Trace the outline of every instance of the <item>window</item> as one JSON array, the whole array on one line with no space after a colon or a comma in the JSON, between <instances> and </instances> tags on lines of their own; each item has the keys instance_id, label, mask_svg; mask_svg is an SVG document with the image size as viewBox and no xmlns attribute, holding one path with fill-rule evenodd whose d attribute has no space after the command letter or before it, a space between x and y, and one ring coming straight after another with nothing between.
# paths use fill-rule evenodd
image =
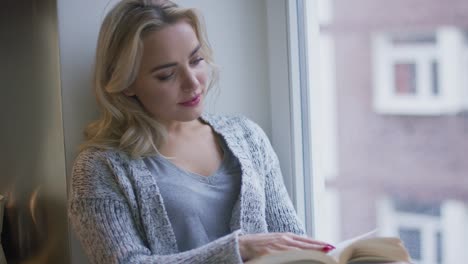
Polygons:
<instances>
[{"instance_id":1,"label":"window","mask_svg":"<svg viewBox=\"0 0 468 264\"><path fill-rule=\"evenodd\" d=\"M442 254L443 256L443 243L442 234L441 232L437 232L436 237L436 262L437 264L441 264L443 263L443 259Z\"/></svg>"},{"instance_id":2,"label":"window","mask_svg":"<svg viewBox=\"0 0 468 264\"><path fill-rule=\"evenodd\" d=\"M415 96L418 92L416 78L417 80L416 64L412 62L398 62L394 64L393 75L394 73L394 89L393 93L400 97L405 96Z\"/></svg>"},{"instance_id":3,"label":"window","mask_svg":"<svg viewBox=\"0 0 468 264\"><path fill-rule=\"evenodd\" d=\"M433 204L423 204L413 201L402 201L398 199L381 198L376 206L378 223L382 235L399 236L403 241L407 247L411 256L416 264L445 264L457 263L456 259L464 256L464 252L459 251L463 247L455 245L458 243L466 243L465 227L468 222L468 208L462 201L444 200L441 205Z\"/></svg>"},{"instance_id":4,"label":"window","mask_svg":"<svg viewBox=\"0 0 468 264\"><path fill-rule=\"evenodd\" d=\"M416 228L410 228L400 227L398 230L398 235L407 246L409 253L413 260L420 262L421 262L422 258L421 249L422 249L421 242L422 239L421 232L420 228L414 227Z\"/></svg>"},{"instance_id":5,"label":"window","mask_svg":"<svg viewBox=\"0 0 468 264\"><path fill-rule=\"evenodd\" d=\"M452 264L468 258L468 197L466 152L468 148L467 117L459 112L468 111L468 34L466 28L468 15L460 15L460 21L448 27L443 19L462 7L449 4L441 6L436 0L425 1L424 9L417 0L407 0L405 4L389 1L310 0L306 2L307 21L308 97L309 133L311 154L309 161L304 157L304 163L311 163L313 186L305 186L305 192L313 192L314 237L334 243L377 228L380 235L400 236L404 241L417 264Z\"/></svg>"},{"instance_id":6,"label":"window","mask_svg":"<svg viewBox=\"0 0 468 264\"><path fill-rule=\"evenodd\" d=\"M466 99L463 101L465 106L468 105L468 29L466 29L464 34L465 38L464 47L465 47L464 51L463 62L463 69L462 74L464 77L463 82L462 82L464 86L462 97ZM467 107L465 107L465 112L467 111Z\"/></svg>"},{"instance_id":7,"label":"window","mask_svg":"<svg viewBox=\"0 0 468 264\"><path fill-rule=\"evenodd\" d=\"M433 32L377 33L372 33L373 51L372 56L375 69L373 74L374 82L374 107L377 112L383 114L414 115L435 115L457 113L467 108L465 100L460 100L466 89L466 83L462 69L466 69L466 63L459 59L466 48L463 31L455 27L441 27Z\"/></svg>"},{"instance_id":8,"label":"window","mask_svg":"<svg viewBox=\"0 0 468 264\"><path fill-rule=\"evenodd\" d=\"M399 236L407 247L410 254L415 264L434 264L443 263L442 238L442 219L440 206L428 204L424 205L412 202L404 201L393 199L383 198L377 207L378 211L379 226L385 235Z\"/></svg>"}]
</instances>

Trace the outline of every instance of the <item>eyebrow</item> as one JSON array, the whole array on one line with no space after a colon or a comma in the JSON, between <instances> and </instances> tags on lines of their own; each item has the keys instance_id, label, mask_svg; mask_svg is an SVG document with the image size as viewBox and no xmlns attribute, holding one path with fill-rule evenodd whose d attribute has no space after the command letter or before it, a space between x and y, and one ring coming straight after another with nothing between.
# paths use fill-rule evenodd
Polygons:
<instances>
[{"instance_id":1,"label":"eyebrow","mask_svg":"<svg viewBox=\"0 0 468 264\"><path fill-rule=\"evenodd\" d=\"M152 73L159 70L166 68L172 67L177 65L177 63L166 63L168 64L159 65L154 67L149 71ZM193 56L200 50L201 46L201 44L198 44L194 50L190 53L189 58Z\"/></svg>"}]
</instances>

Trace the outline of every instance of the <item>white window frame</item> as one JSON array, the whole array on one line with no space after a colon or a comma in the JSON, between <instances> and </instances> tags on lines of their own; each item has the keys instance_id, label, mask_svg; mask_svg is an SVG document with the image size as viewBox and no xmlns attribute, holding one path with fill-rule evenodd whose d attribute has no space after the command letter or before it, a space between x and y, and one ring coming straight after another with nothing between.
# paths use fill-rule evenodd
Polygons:
<instances>
[{"instance_id":1,"label":"white window frame","mask_svg":"<svg viewBox=\"0 0 468 264\"><path fill-rule=\"evenodd\" d=\"M384 198L377 203L377 215L379 236L399 236L399 228L406 228L419 230L421 234L421 260L413 260L415 264L437 264L436 243L437 243L436 238L437 233L440 232L443 236L442 219L438 216L432 216L406 212L397 211L394 207L392 200L388 198ZM446 245L442 245L443 248Z\"/></svg>"},{"instance_id":2,"label":"white window frame","mask_svg":"<svg viewBox=\"0 0 468 264\"><path fill-rule=\"evenodd\" d=\"M463 87L461 94L462 92L462 98L465 98L462 102L464 108L463 110L467 111L468 109L468 29L465 35L465 40L464 53L462 65L462 69L463 73L461 74L463 79L462 81Z\"/></svg>"},{"instance_id":3,"label":"white window frame","mask_svg":"<svg viewBox=\"0 0 468 264\"><path fill-rule=\"evenodd\" d=\"M299 94L301 87L299 72L299 52L296 5L298 0L279 0L277 1L266 1L268 30L269 75L272 121L272 143L280 161L285 184L298 214L301 219L304 223L308 223L310 216L306 216L306 202L304 190L304 177L303 163L302 120L300 107L301 103ZM306 230L310 231L309 226Z\"/></svg>"},{"instance_id":4,"label":"white window frame","mask_svg":"<svg viewBox=\"0 0 468 264\"><path fill-rule=\"evenodd\" d=\"M398 237L400 228L407 228L412 229L419 230L421 234L421 259L418 261L414 260L414 264L437 264L437 255L436 248L437 244L436 237L437 233L442 233L441 221L439 217L422 215L413 213L409 213L395 212L398 222L396 228L396 234Z\"/></svg>"},{"instance_id":5,"label":"white window frame","mask_svg":"<svg viewBox=\"0 0 468 264\"><path fill-rule=\"evenodd\" d=\"M375 72L373 77L374 95L374 108L377 113L384 114L411 115L430 115L455 114L467 108L468 104L463 98L465 84L463 71L466 70L466 64L460 58L465 49L463 31L453 27L443 27L436 30L436 44L404 44L392 46L392 33L375 33L372 38L372 53ZM399 62L416 64L417 72L417 93L413 95L397 95L394 91L394 64ZM431 64L435 60L438 64L439 93L435 95L431 93L432 87Z\"/></svg>"},{"instance_id":6,"label":"white window frame","mask_svg":"<svg viewBox=\"0 0 468 264\"><path fill-rule=\"evenodd\" d=\"M437 263L437 256L435 253L436 240L435 236L439 231L442 235L442 263L447 264L458 263L460 259L466 259L468 256L466 249L466 238L468 235L468 207L463 201L448 200L444 200L441 205L440 216L430 216L412 213L400 212L395 209L392 201L389 197L384 197L377 202L377 220L379 235L384 236L399 236L398 231L400 227L415 228L420 229L422 234L422 239L421 244L425 250L421 251L422 257L421 262L414 263L427 264Z\"/></svg>"},{"instance_id":7,"label":"white window frame","mask_svg":"<svg viewBox=\"0 0 468 264\"><path fill-rule=\"evenodd\" d=\"M270 86L272 111L272 142L278 155L281 165L285 183L297 212L305 225L308 235L315 236L315 225L314 210L319 192L314 189L319 188L312 179L311 155L309 104L309 66L306 59L309 55L306 44L310 42L310 38L318 36L318 25L316 16L311 17L305 9L312 4L316 4L316 0L280 0L276 1L266 1L268 22L268 41ZM312 36L308 35L314 30L316 31ZM310 19L316 22L310 24Z\"/></svg>"},{"instance_id":8,"label":"white window frame","mask_svg":"<svg viewBox=\"0 0 468 264\"><path fill-rule=\"evenodd\" d=\"M339 192L335 189L325 185L325 181L334 179L339 172L338 163L337 130L336 105L335 46L333 36L325 32L321 33L318 26L333 23L333 0L307 0L305 9L307 24L308 71L307 75L309 94L307 110L309 114L309 120L312 133L310 137L311 157L308 161L311 165L310 189L313 193L312 198L312 207L317 213L313 213L314 234L322 240L337 243L341 240L341 205Z\"/></svg>"},{"instance_id":9,"label":"white window frame","mask_svg":"<svg viewBox=\"0 0 468 264\"><path fill-rule=\"evenodd\" d=\"M279 157L286 186L299 216L305 225L308 235L336 242L339 234L339 220L338 193L331 191L325 192L325 178L324 173L317 173L317 163L311 163L319 155L311 150L317 150L317 139L321 139L321 135L315 136L311 135L311 116L317 114L310 110L313 97L319 97L316 93L328 79L333 87L334 76L330 76L326 81L317 76L320 68L320 56L319 19L330 21L332 17L330 8L321 12L317 9L319 1L323 4L332 4L329 0L279 0L277 1L266 1L268 20L269 65L272 113L272 142ZM328 142L327 158L335 155L333 142ZM328 172L335 164L331 157L325 166ZM323 223L324 218L334 219L335 223ZM326 124L331 130L335 129L333 121ZM330 119L334 119L334 111L323 111L331 114ZM326 214L315 214L315 211L326 212ZM328 138L333 138L334 134L330 133Z\"/></svg>"}]
</instances>

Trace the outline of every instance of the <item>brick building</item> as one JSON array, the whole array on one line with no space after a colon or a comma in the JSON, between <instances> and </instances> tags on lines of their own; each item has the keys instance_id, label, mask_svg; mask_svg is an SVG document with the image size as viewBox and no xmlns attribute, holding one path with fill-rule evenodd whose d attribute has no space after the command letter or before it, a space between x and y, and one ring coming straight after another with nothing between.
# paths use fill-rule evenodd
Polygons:
<instances>
[{"instance_id":1,"label":"brick building","mask_svg":"<svg viewBox=\"0 0 468 264\"><path fill-rule=\"evenodd\" d=\"M341 237L349 237L377 226L382 234L400 235L408 246L415 261L426 264L456 264L460 257L468 258L464 249L468 242L468 172L468 0L331 0L331 19L321 23L321 37L333 39L334 88L336 95L336 130L337 162L336 175L332 175L327 182L327 188L338 192Z\"/></svg>"}]
</instances>

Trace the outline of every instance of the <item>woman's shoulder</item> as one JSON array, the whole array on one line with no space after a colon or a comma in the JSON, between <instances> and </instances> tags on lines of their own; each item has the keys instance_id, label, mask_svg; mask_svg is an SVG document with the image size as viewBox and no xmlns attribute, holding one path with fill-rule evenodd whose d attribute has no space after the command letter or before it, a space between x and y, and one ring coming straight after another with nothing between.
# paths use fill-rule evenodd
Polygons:
<instances>
[{"instance_id":1,"label":"woman's shoulder","mask_svg":"<svg viewBox=\"0 0 468 264\"><path fill-rule=\"evenodd\" d=\"M113 158L115 157L122 156L122 152L116 149L104 149L93 147L89 147L80 151L77 156L75 160L75 165L80 164L92 164L101 163L109 158Z\"/></svg>"},{"instance_id":2,"label":"woman's shoulder","mask_svg":"<svg viewBox=\"0 0 468 264\"><path fill-rule=\"evenodd\" d=\"M91 147L83 150L77 155L73 165L71 183L73 197L92 198L112 197L116 199L120 198L117 185L115 181L115 175L118 170L124 168L118 161L119 157L122 157L122 153L118 150L106 149L100 149Z\"/></svg>"},{"instance_id":3,"label":"woman's shoulder","mask_svg":"<svg viewBox=\"0 0 468 264\"><path fill-rule=\"evenodd\" d=\"M92 147L88 147L90 148L83 149L77 156L74 161L73 168L73 176L81 175L85 177L91 174L104 174L102 175L110 174L117 169L122 168L126 166L130 163L131 159L127 154L120 150L116 149L103 149Z\"/></svg>"}]
</instances>

